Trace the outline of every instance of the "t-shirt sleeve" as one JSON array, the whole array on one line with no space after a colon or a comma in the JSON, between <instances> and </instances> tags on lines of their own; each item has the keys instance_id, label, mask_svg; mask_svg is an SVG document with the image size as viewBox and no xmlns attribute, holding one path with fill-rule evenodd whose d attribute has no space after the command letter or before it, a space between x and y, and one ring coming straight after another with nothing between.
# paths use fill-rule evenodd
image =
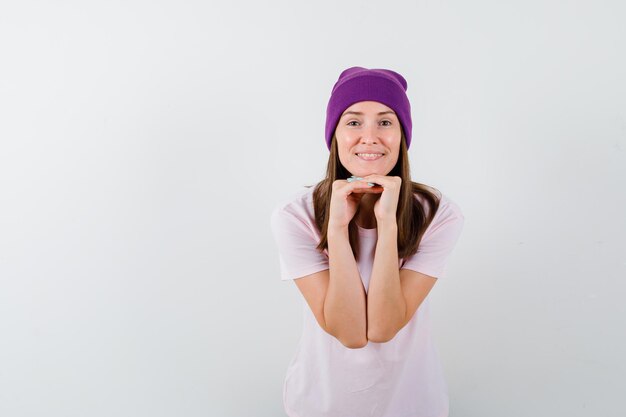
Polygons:
<instances>
[{"instance_id":1,"label":"t-shirt sleeve","mask_svg":"<svg viewBox=\"0 0 626 417\"><path fill-rule=\"evenodd\" d=\"M413 270L437 278L439 278L445 275L447 261L456 244L464 226L464 216L459 207L456 203L450 202L449 204L438 211L423 236L416 253L406 259L401 268Z\"/></svg>"},{"instance_id":2,"label":"t-shirt sleeve","mask_svg":"<svg viewBox=\"0 0 626 417\"><path fill-rule=\"evenodd\" d=\"M311 229L311 225L301 219L295 214L284 207L279 206L274 209L271 216L271 227L274 238L278 248L281 280L291 280L309 275L329 268L328 258L324 253L317 250L316 248L319 243Z\"/></svg>"}]
</instances>

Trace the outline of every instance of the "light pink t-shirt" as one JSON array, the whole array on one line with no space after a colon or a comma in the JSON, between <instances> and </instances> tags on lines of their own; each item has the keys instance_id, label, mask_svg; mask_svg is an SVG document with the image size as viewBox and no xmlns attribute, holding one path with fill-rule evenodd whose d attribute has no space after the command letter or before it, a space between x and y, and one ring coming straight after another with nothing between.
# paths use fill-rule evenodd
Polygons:
<instances>
[{"instance_id":1,"label":"light pink t-shirt","mask_svg":"<svg viewBox=\"0 0 626 417\"><path fill-rule=\"evenodd\" d=\"M449 408L448 391L440 361L431 336L429 309L429 297L425 298L409 322L387 343L370 342L361 349L349 349L320 327L306 301L302 296L303 331L295 354L288 367L283 387L283 401L286 414L291 417L447 417ZM314 186L299 191L292 197L278 204L271 214L271 228L279 250L281 280L293 280L329 268L327 249L320 253L315 249L320 239L320 233L315 225L312 194ZM399 259L399 268L406 268L439 278L445 275L446 262L456 243L463 227L464 217L458 205L438 191L441 198L440 207L424 235L416 254L406 259ZM367 293L377 240L377 229L359 228L361 258L357 265ZM422 197L415 195L422 202Z\"/></svg>"}]
</instances>

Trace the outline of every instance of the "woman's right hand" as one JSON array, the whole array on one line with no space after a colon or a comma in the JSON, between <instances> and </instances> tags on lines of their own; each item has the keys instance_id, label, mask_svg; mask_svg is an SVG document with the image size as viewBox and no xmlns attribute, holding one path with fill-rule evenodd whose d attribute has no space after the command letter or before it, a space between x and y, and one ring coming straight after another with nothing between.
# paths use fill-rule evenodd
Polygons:
<instances>
[{"instance_id":1,"label":"woman's right hand","mask_svg":"<svg viewBox=\"0 0 626 417\"><path fill-rule=\"evenodd\" d=\"M349 181L340 179L333 182L332 187L329 220L328 228L347 228L350 222L356 213L359 204L361 199L365 193L380 193L384 190L380 185L369 186L367 181L359 180Z\"/></svg>"}]
</instances>

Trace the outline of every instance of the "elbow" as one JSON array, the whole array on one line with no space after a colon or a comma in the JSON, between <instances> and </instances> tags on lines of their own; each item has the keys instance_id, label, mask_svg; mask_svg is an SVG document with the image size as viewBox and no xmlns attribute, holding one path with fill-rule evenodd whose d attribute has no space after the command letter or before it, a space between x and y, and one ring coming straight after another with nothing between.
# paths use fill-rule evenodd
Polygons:
<instances>
[{"instance_id":1,"label":"elbow","mask_svg":"<svg viewBox=\"0 0 626 417\"><path fill-rule=\"evenodd\" d=\"M353 349L359 349L364 347L367 345L368 341L367 339L361 340L350 341L346 340L342 340L338 339L346 348Z\"/></svg>"},{"instance_id":2,"label":"elbow","mask_svg":"<svg viewBox=\"0 0 626 417\"><path fill-rule=\"evenodd\" d=\"M326 333L332 336L341 343L344 347L351 349L359 349L365 347L369 342L365 334L362 339L350 338L344 337L339 335L331 329L325 326L324 327L323 327Z\"/></svg>"},{"instance_id":3,"label":"elbow","mask_svg":"<svg viewBox=\"0 0 626 417\"><path fill-rule=\"evenodd\" d=\"M334 337L337 340L345 347L351 349L359 349L365 347L368 343L366 336L362 339L353 339L342 337L326 329L327 333Z\"/></svg>"},{"instance_id":4,"label":"elbow","mask_svg":"<svg viewBox=\"0 0 626 417\"><path fill-rule=\"evenodd\" d=\"M379 343L385 343L390 341L395 337L395 333L389 333L391 332L386 333L382 332L368 331L367 338L370 342Z\"/></svg>"}]
</instances>

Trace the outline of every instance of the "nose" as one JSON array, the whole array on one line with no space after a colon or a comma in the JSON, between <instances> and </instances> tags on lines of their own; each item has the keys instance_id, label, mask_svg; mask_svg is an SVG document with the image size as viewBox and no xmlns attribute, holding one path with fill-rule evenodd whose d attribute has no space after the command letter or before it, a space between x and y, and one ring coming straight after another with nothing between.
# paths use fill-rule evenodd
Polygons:
<instances>
[{"instance_id":1,"label":"nose","mask_svg":"<svg viewBox=\"0 0 626 417\"><path fill-rule=\"evenodd\" d=\"M376 145L378 142L378 140L374 137L368 136L364 136L361 141L362 144L372 144Z\"/></svg>"},{"instance_id":2,"label":"nose","mask_svg":"<svg viewBox=\"0 0 626 417\"><path fill-rule=\"evenodd\" d=\"M372 126L364 130L363 135L361 139L361 143L377 143L378 141L377 137L376 126Z\"/></svg>"}]
</instances>

